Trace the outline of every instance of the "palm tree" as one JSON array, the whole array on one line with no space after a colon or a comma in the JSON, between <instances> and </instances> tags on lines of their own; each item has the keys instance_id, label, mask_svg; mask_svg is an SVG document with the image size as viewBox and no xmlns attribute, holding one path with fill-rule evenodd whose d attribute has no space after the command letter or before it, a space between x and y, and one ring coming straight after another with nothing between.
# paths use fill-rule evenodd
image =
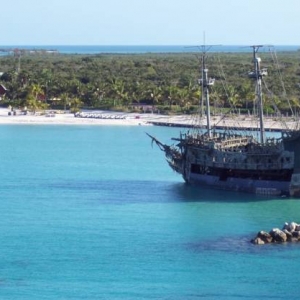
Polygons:
<instances>
[{"instance_id":1,"label":"palm tree","mask_svg":"<svg viewBox=\"0 0 300 300\"><path fill-rule=\"evenodd\" d=\"M40 96L44 96L45 94L40 84L32 84L30 88L30 93L33 95L36 100L38 100Z\"/></svg>"},{"instance_id":2,"label":"palm tree","mask_svg":"<svg viewBox=\"0 0 300 300\"><path fill-rule=\"evenodd\" d=\"M162 90L160 86L154 86L149 89L150 97L152 101L152 104L155 105L155 104L159 104L160 100L162 96Z\"/></svg>"},{"instance_id":3,"label":"palm tree","mask_svg":"<svg viewBox=\"0 0 300 300\"><path fill-rule=\"evenodd\" d=\"M75 97L81 97L83 93L83 86L81 82L77 79L76 78L72 78L72 79L68 81L66 85L67 91L71 92Z\"/></svg>"},{"instance_id":4,"label":"palm tree","mask_svg":"<svg viewBox=\"0 0 300 300\"><path fill-rule=\"evenodd\" d=\"M172 85L168 86L166 86L164 93L164 95L167 100L169 106L171 109L171 106L175 103L176 105L177 96L178 92L178 88L176 86Z\"/></svg>"},{"instance_id":5,"label":"palm tree","mask_svg":"<svg viewBox=\"0 0 300 300\"><path fill-rule=\"evenodd\" d=\"M217 113L217 107L220 107L222 103L221 103L218 91L219 90L215 89L216 88L210 90L210 103L213 107L213 115L216 115Z\"/></svg>"},{"instance_id":6,"label":"palm tree","mask_svg":"<svg viewBox=\"0 0 300 300\"><path fill-rule=\"evenodd\" d=\"M29 86L28 91L24 104L28 109L33 111L34 113L39 109L46 109L48 105L40 100L39 97L42 95L44 95L41 86L38 84L31 84L33 85Z\"/></svg>"},{"instance_id":7,"label":"palm tree","mask_svg":"<svg viewBox=\"0 0 300 300\"><path fill-rule=\"evenodd\" d=\"M128 103L129 96L128 95L128 91L126 91L125 87L125 83L123 80L116 78L112 77L114 78L109 79L109 84L110 82L111 88L112 96L114 100L114 107L121 104ZM122 103L118 102L120 101L124 102ZM117 102L115 101L116 99L117 101Z\"/></svg>"},{"instance_id":8,"label":"palm tree","mask_svg":"<svg viewBox=\"0 0 300 300\"><path fill-rule=\"evenodd\" d=\"M81 106L83 105L83 102L77 97L76 97L72 99L71 98L70 105L71 112L75 112L74 113L79 111Z\"/></svg>"},{"instance_id":9,"label":"palm tree","mask_svg":"<svg viewBox=\"0 0 300 300\"><path fill-rule=\"evenodd\" d=\"M178 98L178 101L179 105L181 108L182 110L185 107L188 102L189 91L187 87L183 87L185 88L178 88L177 94Z\"/></svg>"},{"instance_id":10,"label":"palm tree","mask_svg":"<svg viewBox=\"0 0 300 300\"><path fill-rule=\"evenodd\" d=\"M60 99L62 100L59 100L63 103L64 109L65 113L66 111L66 110L68 103L70 106L70 101L69 96L67 92L65 92L61 94Z\"/></svg>"},{"instance_id":11,"label":"palm tree","mask_svg":"<svg viewBox=\"0 0 300 300\"><path fill-rule=\"evenodd\" d=\"M130 100L131 100L129 104L131 105L134 103L132 102L139 103L141 98L142 98L142 93L143 95L144 88L140 83L139 81L134 81L134 82L130 84L129 88Z\"/></svg>"},{"instance_id":12,"label":"palm tree","mask_svg":"<svg viewBox=\"0 0 300 300\"><path fill-rule=\"evenodd\" d=\"M239 94L236 88L230 85L227 88L228 101L230 105L234 110L242 106L241 101L240 95Z\"/></svg>"},{"instance_id":13,"label":"palm tree","mask_svg":"<svg viewBox=\"0 0 300 300\"><path fill-rule=\"evenodd\" d=\"M50 96L49 95L50 87L52 83L52 74L50 69L45 68L38 74L39 78L39 82L43 88L45 92L45 100L46 104Z\"/></svg>"},{"instance_id":14,"label":"palm tree","mask_svg":"<svg viewBox=\"0 0 300 300\"><path fill-rule=\"evenodd\" d=\"M243 83L239 88L239 93L244 103L243 102L243 107L247 110L249 109L249 103L251 103L251 105L250 107L253 107L253 102L255 98L255 91L251 83L247 82L248 83Z\"/></svg>"}]
</instances>

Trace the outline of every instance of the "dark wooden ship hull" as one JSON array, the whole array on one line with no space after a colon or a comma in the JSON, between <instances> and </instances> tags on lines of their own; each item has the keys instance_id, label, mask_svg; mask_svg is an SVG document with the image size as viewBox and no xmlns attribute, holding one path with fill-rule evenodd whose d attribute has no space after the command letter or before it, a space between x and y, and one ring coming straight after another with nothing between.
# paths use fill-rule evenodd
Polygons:
<instances>
[{"instance_id":1,"label":"dark wooden ship hull","mask_svg":"<svg viewBox=\"0 0 300 300\"><path fill-rule=\"evenodd\" d=\"M243 178L227 177L226 180L222 180L219 176L213 176L197 174L191 174L189 180L190 183L202 186L239 192L243 192L263 195L286 196L290 196L290 182L288 181L271 180L253 179L251 177L247 178Z\"/></svg>"},{"instance_id":2,"label":"dark wooden ship hull","mask_svg":"<svg viewBox=\"0 0 300 300\"><path fill-rule=\"evenodd\" d=\"M185 182L202 187L207 187L233 191L250 193L263 195L300 197L300 132L299 131L289 132L276 142L268 140L266 144L262 145L253 141L250 137L231 135L221 139L217 135L207 139L206 135L201 135L197 137L190 135L182 135L176 140L180 142L175 146L164 145L154 137L150 136L165 153L168 164L173 170L182 175Z\"/></svg>"}]
</instances>

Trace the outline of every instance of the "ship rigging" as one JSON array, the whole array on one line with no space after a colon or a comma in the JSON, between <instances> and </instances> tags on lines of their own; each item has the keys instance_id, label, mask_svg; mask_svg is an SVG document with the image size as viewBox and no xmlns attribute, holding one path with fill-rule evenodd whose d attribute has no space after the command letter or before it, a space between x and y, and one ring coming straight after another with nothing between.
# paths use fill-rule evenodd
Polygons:
<instances>
[{"instance_id":1,"label":"ship rigging","mask_svg":"<svg viewBox=\"0 0 300 300\"><path fill-rule=\"evenodd\" d=\"M300 130L290 128L283 130L280 138L266 137L264 121L262 83L264 77L268 75L267 69L261 67L261 60L257 54L262 45L253 45L252 49L253 57L253 69L248 73L248 77L255 82L255 91L257 100L259 127L259 138L244 132L215 131L211 124L209 92L215 81L208 76L208 69L206 65L206 51L202 51L201 68L201 78L199 82L205 99L206 109L206 124L204 132L202 130L185 133L181 133L178 138L173 138L177 145L167 145L150 135L151 141L156 143L165 154L167 162L172 169L183 176L183 178L187 183L215 188L259 194L292 196L300 197L300 159L296 154L300 149Z\"/></svg>"}]
</instances>

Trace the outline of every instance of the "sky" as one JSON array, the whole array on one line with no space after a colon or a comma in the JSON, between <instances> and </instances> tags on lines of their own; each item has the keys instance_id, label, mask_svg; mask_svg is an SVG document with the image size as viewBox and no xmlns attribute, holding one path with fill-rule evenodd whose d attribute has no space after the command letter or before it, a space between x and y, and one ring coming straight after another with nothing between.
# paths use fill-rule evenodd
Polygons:
<instances>
[{"instance_id":1,"label":"sky","mask_svg":"<svg viewBox=\"0 0 300 300\"><path fill-rule=\"evenodd\" d=\"M6 1L2 5L0 45L160 45L198 45L203 44L240 45L266 44L281 45L300 45L300 0L157 0L32 0L20 0Z\"/></svg>"}]
</instances>

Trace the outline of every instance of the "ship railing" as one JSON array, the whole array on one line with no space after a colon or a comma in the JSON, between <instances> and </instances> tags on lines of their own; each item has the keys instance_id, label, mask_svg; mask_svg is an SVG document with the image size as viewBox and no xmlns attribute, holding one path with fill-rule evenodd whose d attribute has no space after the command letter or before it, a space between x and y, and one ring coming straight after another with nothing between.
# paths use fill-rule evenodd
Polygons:
<instances>
[{"instance_id":1,"label":"ship railing","mask_svg":"<svg viewBox=\"0 0 300 300\"><path fill-rule=\"evenodd\" d=\"M244 150L249 155L256 155L260 156L271 155L278 155L282 152L283 148L283 147L282 143L278 142L279 143L268 143L264 145L248 144L249 143L242 144L242 142L240 146L245 145L243 146L247 146L247 148L244 148L240 147L240 150ZM234 153L235 151L235 149L239 149L238 145L230 145L230 147L228 147L228 150L232 149ZM222 149L227 150L227 149L222 148Z\"/></svg>"},{"instance_id":2,"label":"ship railing","mask_svg":"<svg viewBox=\"0 0 300 300\"><path fill-rule=\"evenodd\" d=\"M220 147L229 147L227 146L233 147L241 145L245 145L249 143L250 141L248 137L243 137L245 138L239 137L241 138L234 138L222 141L220 144Z\"/></svg>"},{"instance_id":3,"label":"ship railing","mask_svg":"<svg viewBox=\"0 0 300 300\"><path fill-rule=\"evenodd\" d=\"M274 162L272 163L263 162L261 163L254 163L248 162L250 163L240 162L223 162L215 161L201 160L197 159L196 162L198 164L204 166L216 168L232 169L253 170L272 170L285 169L289 169L293 168L293 164L291 163Z\"/></svg>"},{"instance_id":4,"label":"ship railing","mask_svg":"<svg viewBox=\"0 0 300 300\"><path fill-rule=\"evenodd\" d=\"M254 149L249 149L247 152L248 155L258 156L275 155L279 155L282 151L282 147L280 147L276 145L277 146L271 147L266 147Z\"/></svg>"}]
</instances>

